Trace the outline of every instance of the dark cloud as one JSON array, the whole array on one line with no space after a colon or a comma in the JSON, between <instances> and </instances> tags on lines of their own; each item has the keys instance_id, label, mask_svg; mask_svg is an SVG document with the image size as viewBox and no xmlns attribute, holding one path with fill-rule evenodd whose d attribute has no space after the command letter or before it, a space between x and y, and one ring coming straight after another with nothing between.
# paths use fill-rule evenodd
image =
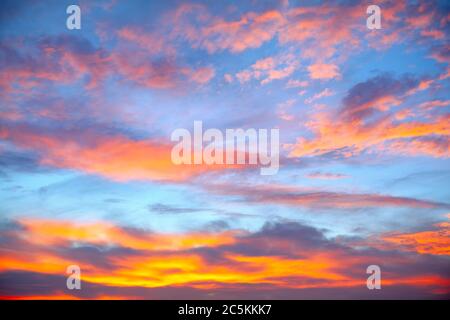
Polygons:
<instances>
[{"instance_id":1,"label":"dark cloud","mask_svg":"<svg viewBox=\"0 0 450 320\"><path fill-rule=\"evenodd\" d=\"M401 207L424 208L439 208L446 209L450 208L450 204L412 198L378 194L350 193L344 193L324 191L303 191L290 188L263 186L239 186L224 184L218 185L206 185L205 187L210 191L227 195L234 195L240 197L240 201L255 203L283 205L323 209L343 209L347 210L352 209L376 207Z\"/></svg>"},{"instance_id":2,"label":"dark cloud","mask_svg":"<svg viewBox=\"0 0 450 320\"><path fill-rule=\"evenodd\" d=\"M262 228L261 230L251 235L250 238L270 238L287 240L294 244L300 244L304 246L319 248L332 245L332 243L324 236L323 231L297 222L279 222L273 223L267 222Z\"/></svg>"},{"instance_id":3,"label":"dark cloud","mask_svg":"<svg viewBox=\"0 0 450 320\"><path fill-rule=\"evenodd\" d=\"M203 230L209 231L216 232L228 229L230 228L230 226L228 222L224 220L214 220L204 225L202 229Z\"/></svg>"},{"instance_id":4,"label":"dark cloud","mask_svg":"<svg viewBox=\"0 0 450 320\"><path fill-rule=\"evenodd\" d=\"M76 247L55 247L50 249L59 256L64 258L69 261L72 260L77 262L80 266L84 265L90 265L94 264L97 268L101 268L107 270L113 270L115 267L114 263L111 259L125 259L132 256L138 256L143 254L143 252L129 248L117 247L106 247L92 246L88 244Z\"/></svg>"},{"instance_id":5,"label":"dark cloud","mask_svg":"<svg viewBox=\"0 0 450 320\"><path fill-rule=\"evenodd\" d=\"M377 107L380 107L384 103L383 98L391 97L399 97L405 94L410 90L418 86L421 80L411 75L405 75L397 79L390 74L381 74L353 86L348 92L343 101L342 116L351 119L361 119L369 117L375 112Z\"/></svg>"},{"instance_id":6,"label":"dark cloud","mask_svg":"<svg viewBox=\"0 0 450 320\"><path fill-rule=\"evenodd\" d=\"M49 169L39 163L39 157L35 154L31 152L27 152L11 151L4 150L1 155L0 160L0 167L8 171L12 170L16 171L27 172L40 172L47 171Z\"/></svg>"},{"instance_id":7,"label":"dark cloud","mask_svg":"<svg viewBox=\"0 0 450 320\"><path fill-rule=\"evenodd\" d=\"M148 210L152 213L165 214L178 214L187 213L198 212L207 210L209 209L201 208L180 207L178 207L164 204L160 203L155 203L148 206Z\"/></svg>"},{"instance_id":8,"label":"dark cloud","mask_svg":"<svg viewBox=\"0 0 450 320\"><path fill-rule=\"evenodd\" d=\"M8 220L0 220L0 232L19 231L20 231L24 230L23 226L19 223L13 220L12 220L6 219Z\"/></svg>"}]
</instances>

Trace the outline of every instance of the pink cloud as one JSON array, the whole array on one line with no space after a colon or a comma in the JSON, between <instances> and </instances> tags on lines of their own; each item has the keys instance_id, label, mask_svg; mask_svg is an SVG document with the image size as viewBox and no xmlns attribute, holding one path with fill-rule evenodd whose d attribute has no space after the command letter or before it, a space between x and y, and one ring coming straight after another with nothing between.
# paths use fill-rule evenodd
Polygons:
<instances>
[{"instance_id":1,"label":"pink cloud","mask_svg":"<svg viewBox=\"0 0 450 320\"><path fill-rule=\"evenodd\" d=\"M333 64L328 64L318 63L312 65L308 67L309 74L312 80L313 79L331 79L340 78L339 67Z\"/></svg>"},{"instance_id":2,"label":"pink cloud","mask_svg":"<svg viewBox=\"0 0 450 320\"><path fill-rule=\"evenodd\" d=\"M320 99L324 97L332 96L334 93L333 91L328 88L325 88L325 89L318 93L307 99L305 99L305 103L309 104L316 100Z\"/></svg>"},{"instance_id":3,"label":"pink cloud","mask_svg":"<svg viewBox=\"0 0 450 320\"><path fill-rule=\"evenodd\" d=\"M319 179L331 180L347 178L350 177L347 175L335 173L321 172L312 172L314 173L309 173L307 176L308 178Z\"/></svg>"},{"instance_id":4,"label":"pink cloud","mask_svg":"<svg viewBox=\"0 0 450 320\"><path fill-rule=\"evenodd\" d=\"M233 81L233 76L230 74L224 74L224 80L228 83L234 82Z\"/></svg>"},{"instance_id":5,"label":"pink cloud","mask_svg":"<svg viewBox=\"0 0 450 320\"><path fill-rule=\"evenodd\" d=\"M420 108L426 109L430 109L438 107L444 107L450 105L450 100L444 100L434 99L436 100L432 100L424 102L419 105Z\"/></svg>"},{"instance_id":6,"label":"pink cloud","mask_svg":"<svg viewBox=\"0 0 450 320\"><path fill-rule=\"evenodd\" d=\"M434 29L430 30L425 30L421 31L421 35L428 37L431 37L435 39L443 39L445 36L444 32L440 30Z\"/></svg>"},{"instance_id":7,"label":"pink cloud","mask_svg":"<svg viewBox=\"0 0 450 320\"><path fill-rule=\"evenodd\" d=\"M287 84L286 87L287 88L307 87L309 85L308 81L296 80L290 79Z\"/></svg>"},{"instance_id":8,"label":"pink cloud","mask_svg":"<svg viewBox=\"0 0 450 320\"><path fill-rule=\"evenodd\" d=\"M189 71L188 73L188 77L193 81L200 84L205 84L209 82L215 75L215 72L214 68L210 67L204 67L193 71Z\"/></svg>"},{"instance_id":9,"label":"pink cloud","mask_svg":"<svg viewBox=\"0 0 450 320\"><path fill-rule=\"evenodd\" d=\"M294 55L290 54L283 55L272 57L268 57L257 61L249 68L241 71L236 74L236 78L242 83L248 82L253 79L259 80L262 85L269 83L274 80L277 80L285 78L291 75L296 69L298 65L298 62Z\"/></svg>"},{"instance_id":10,"label":"pink cloud","mask_svg":"<svg viewBox=\"0 0 450 320\"><path fill-rule=\"evenodd\" d=\"M294 115L293 115L289 113L289 109L291 109L295 103L297 101L294 99L290 99L286 101L277 105L277 114L280 119L287 121L291 121L294 119Z\"/></svg>"},{"instance_id":11,"label":"pink cloud","mask_svg":"<svg viewBox=\"0 0 450 320\"><path fill-rule=\"evenodd\" d=\"M125 27L116 32L119 38L135 44L142 48L146 49L151 55L155 55L159 53L164 53L167 55L171 55L175 54L175 50L163 36L155 33L150 33L144 30L129 27Z\"/></svg>"},{"instance_id":12,"label":"pink cloud","mask_svg":"<svg viewBox=\"0 0 450 320\"><path fill-rule=\"evenodd\" d=\"M246 13L239 18L234 20L226 20L221 17L213 16L202 6L184 6L178 9L172 19L176 25L172 36L185 38L191 43L193 47L206 49L210 53L224 50L228 50L234 53L238 53L250 48L257 48L274 37L280 28L285 22L283 15L279 12L274 10L261 13ZM197 22L192 24L192 19Z\"/></svg>"}]
</instances>

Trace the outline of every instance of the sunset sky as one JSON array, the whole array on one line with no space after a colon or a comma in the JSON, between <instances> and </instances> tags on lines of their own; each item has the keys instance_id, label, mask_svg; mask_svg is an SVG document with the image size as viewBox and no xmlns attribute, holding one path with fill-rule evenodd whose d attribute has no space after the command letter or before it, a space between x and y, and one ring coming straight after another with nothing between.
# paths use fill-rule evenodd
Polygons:
<instances>
[{"instance_id":1,"label":"sunset sky","mask_svg":"<svg viewBox=\"0 0 450 320\"><path fill-rule=\"evenodd\" d=\"M379 299L450 298L450 3L446 1L119 1L0 1L0 299ZM276 175L261 176L258 165L174 165L171 160L171 133L179 127L192 131L194 120L202 121L204 128L280 129L280 169ZM368 265L381 267L382 290L369 290L366 285ZM66 8L73 3L81 8L81 30L68 30ZM68 290L66 284L68 265L80 266L82 290ZM380 5L382 29L367 29L367 5Z\"/></svg>"}]
</instances>

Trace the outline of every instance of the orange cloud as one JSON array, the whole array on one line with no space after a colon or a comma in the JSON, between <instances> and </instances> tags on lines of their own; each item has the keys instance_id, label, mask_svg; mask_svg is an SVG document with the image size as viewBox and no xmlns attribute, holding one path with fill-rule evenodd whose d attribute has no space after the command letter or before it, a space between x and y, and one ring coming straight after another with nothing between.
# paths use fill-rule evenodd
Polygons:
<instances>
[{"instance_id":1,"label":"orange cloud","mask_svg":"<svg viewBox=\"0 0 450 320\"><path fill-rule=\"evenodd\" d=\"M232 245L236 240L237 232L224 232L219 235L215 234L201 233L175 234L157 234L141 232L139 233L132 233L106 222L86 223L77 224L66 221L59 221L40 219L23 219L19 221L26 231L24 237L30 243L37 245L48 246L75 243L90 243L95 245L106 246L110 245L117 246L139 250L153 250L157 251L172 250L183 250L201 247L212 247L222 245Z\"/></svg>"},{"instance_id":2,"label":"orange cloud","mask_svg":"<svg viewBox=\"0 0 450 320\"><path fill-rule=\"evenodd\" d=\"M23 130L15 130L5 129L0 131L0 137L11 141L20 147L38 152L41 164L61 168L73 169L92 174L100 175L116 181L141 180L157 180L182 181L202 173L230 168L238 168L243 166L235 165L173 165L171 158L171 144L152 140L134 140L118 135L109 137L86 134L88 144L83 144L79 138L69 135L55 136Z\"/></svg>"},{"instance_id":3,"label":"orange cloud","mask_svg":"<svg viewBox=\"0 0 450 320\"><path fill-rule=\"evenodd\" d=\"M84 284L95 284L107 288L105 293L89 293L90 297L97 299L109 297L128 297L128 294L119 294L118 288L171 288L189 287L208 291L229 286L266 285L278 288L305 289L312 288L357 288L365 286L365 277L354 276L353 268L358 270L374 258L335 245L309 227L299 227L297 234L282 232L287 226L276 229L264 229L254 234L237 230L211 233L164 234L120 227L104 222L82 223L34 219L23 219L18 221L21 227L2 234L11 240L13 245L8 247L0 246L0 272L16 271L33 272L38 274L63 276L68 265L77 264L82 268L82 280ZM383 286L407 285L423 287L430 290L440 290L450 280L435 274L428 275L418 274L406 277L389 274L383 278ZM4 294L4 298L14 299L23 298L67 298L67 292L59 290L48 296L32 294L28 296L19 296L12 294ZM98 248L98 255L82 257L83 248ZM396 263L407 263L407 257L395 259ZM116 287L115 294L108 294L108 287ZM108 262L107 266L102 265L99 259L105 259L105 254ZM110 251L114 249L127 248L134 251ZM434 236L448 237L447 233ZM287 230L296 230L294 225ZM432 254L441 254L440 250Z\"/></svg>"},{"instance_id":4,"label":"orange cloud","mask_svg":"<svg viewBox=\"0 0 450 320\"><path fill-rule=\"evenodd\" d=\"M54 293L50 295L37 295L19 296L13 295L15 296L1 296L0 294L0 299L3 300L76 300L80 299L76 297L69 294L63 293L65 292L61 292L59 293Z\"/></svg>"},{"instance_id":5,"label":"orange cloud","mask_svg":"<svg viewBox=\"0 0 450 320\"><path fill-rule=\"evenodd\" d=\"M435 225L435 230L415 232L416 233L398 233L386 234L381 239L391 245L395 245L407 250L414 251L421 254L446 255L450 255L450 222L442 222Z\"/></svg>"},{"instance_id":6,"label":"orange cloud","mask_svg":"<svg viewBox=\"0 0 450 320\"><path fill-rule=\"evenodd\" d=\"M388 143L388 150L395 150L395 152L399 154L412 155L416 156L419 155L423 155L430 156L438 158L440 157L444 158L446 157L450 157L450 137L442 137L438 138L422 139L417 139L410 141L404 141L398 140Z\"/></svg>"},{"instance_id":7,"label":"orange cloud","mask_svg":"<svg viewBox=\"0 0 450 320\"><path fill-rule=\"evenodd\" d=\"M208 247L215 248L234 244L240 241L239 237L246 234L239 231L228 231L220 233L202 234L198 233L176 234L157 234L140 231L131 232L104 222L76 224L65 221L27 219L19 222L24 228L19 236L33 252L32 255L1 250L0 261L0 271L21 270L52 274L64 272L67 265L77 263L82 266L84 281L106 285L152 287L213 282L218 283L265 283L296 287L286 276L315 278L322 281L343 281L348 278L332 270L337 262L332 253L316 253L307 258L291 258L275 256L250 256L239 254L226 254L224 258L228 261L226 265L209 262L200 255L189 250ZM141 250L146 255L129 256L125 258L119 256L110 258L116 268L107 272L95 265L95 261L87 262L78 262L66 257L61 257L43 248L69 246L75 243L83 243L104 247L116 246Z\"/></svg>"},{"instance_id":8,"label":"orange cloud","mask_svg":"<svg viewBox=\"0 0 450 320\"><path fill-rule=\"evenodd\" d=\"M450 135L449 116L445 115L437 117L433 122L418 122L418 121L395 124L391 118L385 119L369 126L364 126L362 120L357 119L348 121L338 120L331 114L326 112L316 113L306 125L310 130L316 134L316 137L311 139L299 138L295 144L286 146L290 149L290 156L296 157L318 155L324 154L329 152L347 149L341 153L345 156L350 156L358 153L369 147L378 147L385 142L394 143L388 150L396 153L395 144L404 146L403 151L409 150L412 152L415 150L419 153L435 146L441 151L434 152L433 155L442 156L448 155L448 146L435 144L438 142L416 142L412 144L407 141L393 141L400 139L419 138L431 136L435 135L446 136ZM388 145L379 147L384 150L390 146ZM409 143L408 148L405 147ZM415 145L418 149L414 149Z\"/></svg>"}]
</instances>

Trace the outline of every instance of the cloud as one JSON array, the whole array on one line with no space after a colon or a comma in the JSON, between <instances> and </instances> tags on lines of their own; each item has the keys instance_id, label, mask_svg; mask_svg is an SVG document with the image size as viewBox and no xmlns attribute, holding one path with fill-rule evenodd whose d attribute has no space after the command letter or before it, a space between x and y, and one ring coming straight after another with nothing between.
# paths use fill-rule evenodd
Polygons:
<instances>
[{"instance_id":1,"label":"cloud","mask_svg":"<svg viewBox=\"0 0 450 320\"><path fill-rule=\"evenodd\" d=\"M450 45L446 44L448 45L437 45L431 48L431 57L437 61L441 63L443 63L450 64Z\"/></svg>"},{"instance_id":2,"label":"cloud","mask_svg":"<svg viewBox=\"0 0 450 320\"><path fill-rule=\"evenodd\" d=\"M330 58L337 53L337 48L344 51L350 51L359 46L360 41L356 33L359 28L361 19L361 13L365 12L365 8L362 4L350 5L321 5L313 7L301 7L293 8L286 13L289 23L279 32L279 41L283 44L298 44L302 46L302 56L317 61Z\"/></svg>"},{"instance_id":3,"label":"cloud","mask_svg":"<svg viewBox=\"0 0 450 320\"><path fill-rule=\"evenodd\" d=\"M382 194L358 193L349 193L318 190L310 188L299 188L292 186L276 185L233 186L226 184L208 184L204 187L212 192L220 194L239 196L244 201L252 203L269 204L275 204L287 206L302 207L317 209L352 209L376 207L400 207L423 208L448 208L450 204L417 199L405 197L401 197Z\"/></svg>"},{"instance_id":4,"label":"cloud","mask_svg":"<svg viewBox=\"0 0 450 320\"><path fill-rule=\"evenodd\" d=\"M224 74L224 80L228 83L234 82L233 81L233 76L230 74Z\"/></svg>"},{"instance_id":5,"label":"cloud","mask_svg":"<svg viewBox=\"0 0 450 320\"><path fill-rule=\"evenodd\" d=\"M395 124L389 119L379 122L372 126L365 127L358 123L347 122L337 123L330 115L323 113L315 115L314 119L307 124L318 136L312 139L299 138L295 144L290 146L290 156L296 157L316 155L322 155L334 152L342 157L349 157L359 154L370 147L374 152L387 151L396 155L397 151L395 148L388 148L385 146L378 147L384 143L394 143L395 140L404 139L418 139L433 135L440 136L445 136L449 135L448 120L448 116L439 116L435 120L430 122L412 121L407 123ZM438 155L442 153L438 152L433 155ZM404 145L409 141L404 140ZM427 144L432 147L431 143Z\"/></svg>"},{"instance_id":6,"label":"cloud","mask_svg":"<svg viewBox=\"0 0 450 320\"><path fill-rule=\"evenodd\" d=\"M419 14L415 16L408 18L406 22L410 27L417 28L417 29L427 27L431 24L433 20L434 12L430 11L425 11L425 9L423 5L420 14Z\"/></svg>"},{"instance_id":7,"label":"cloud","mask_svg":"<svg viewBox=\"0 0 450 320\"><path fill-rule=\"evenodd\" d=\"M113 49L98 48L85 38L68 35L48 36L29 42L29 50L21 50L20 45L14 43L9 45L4 44L0 45L0 54L4 59L0 66L2 73L0 77L0 86L9 94L20 90L25 90L48 84L76 85L78 81L83 81L86 89L95 89L101 86L108 78L119 78L139 86L156 89L166 89L178 87L184 84L194 83L203 85L210 81L215 75L214 67L208 66L201 67L194 69L179 61L173 44L167 43L163 36L149 33L129 27L124 27L117 32L118 44ZM132 55L133 59L128 58Z\"/></svg>"},{"instance_id":8,"label":"cloud","mask_svg":"<svg viewBox=\"0 0 450 320\"><path fill-rule=\"evenodd\" d=\"M264 43L272 39L284 22L284 16L279 12L274 10L261 13L256 13L252 12L243 14L239 19L228 21L221 17L213 16L203 7L198 5L194 6L183 5L178 8L173 16L175 21L174 36L186 38L193 47L206 49L210 53L224 50L228 50L234 53L238 53L250 48L255 48L259 47Z\"/></svg>"},{"instance_id":9,"label":"cloud","mask_svg":"<svg viewBox=\"0 0 450 320\"><path fill-rule=\"evenodd\" d=\"M277 114L279 118L284 120L286 121L290 121L294 119L294 117L293 115L289 113L289 109L291 109L296 102L296 100L294 99L290 99L286 101L278 104L277 107Z\"/></svg>"},{"instance_id":10,"label":"cloud","mask_svg":"<svg viewBox=\"0 0 450 320\"><path fill-rule=\"evenodd\" d=\"M383 235L382 235L381 239L386 242L388 247L394 245L403 247L405 250L412 251L422 254L441 255L450 256L450 223L447 221L435 224L433 230L428 230L409 233L395 232Z\"/></svg>"},{"instance_id":11,"label":"cloud","mask_svg":"<svg viewBox=\"0 0 450 320\"><path fill-rule=\"evenodd\" d=\"M450 105L450 100L444 100L434 99L436 100L432 100L424 102L419 105L419 108L428 109L430 109L438 107L444 107Z\"/></svg>"},{"instance_id":12,"label":"cloud","mask_svg":"<svg viewBox=\"0 0 450 320\"><path fill-rule=\"evenodd\" d=\"M149 59L145 52L133 52L134 59L129 59L131 52L122 51L114 54L114 64L118 73L124 80L139 86L158 89L164 89L175 88L181 82L181 69L173 59L166 57Z\"/></svg>"},{"instance_id":13,"label":"cloud","mask_svg":"<svg viewBox=\"0 0 450 320\"><path fill-rule=\"evenodd\" d=\"M248 69L243 70L239 72L235 75L240 83L244 83L249 81L253 79L259 80L262 85L268 84L274 80L277 80L285 78L289 76L294 72L298 65L298 61L296 60L294 55L290 54L280 55L281 56L263 58L257 61Z\"/></svg>"},{"instance_id":14,"label":"cloud","mask_svg":"<svg viewBox=\"0 0 450 320\"><path fill-rule=\"evenodd\" d=\"M78 170L85 173L99 175L117 181L141 180L172 181L184 181L199 174L229 168L237 168L240 166L230 165L198 165L194 166L188 165L174 165L171 159L172 144L154 139L140 140L132 139L120 134L111 135L90 131L85 132L73 131L60 131L57 135L34 128L29 128L22 126L7 127L0 129L0 139L11 141L17 146L25 150L31 151L38 155L40 165L51 167Z\"/></svg>"},{"instance_id":15,"label":"cloud","mask_svg":"<svg viewBox=\"0 0 450 320\"><path fill-rule=\"evenodd\" d=\"M123 80L127 81L136 85L156 89L171 89L181 87L190 83L194 83L202 85L207 84L215 75L215 69L210 66L200 67L195 69L178 61L175 55L164 53L161 55L151 49L139 50L138 51L127 48L119 50L112 55L113 63L111 67L114 67ZM133 55L133 59L129 59L129 55Z\"/></svg>"},{"instance_id":16,"label":"cloud","mask_svg":"<svg viewBox=\"0 0 450 320\"><path fill-rule=\"evenodd\" d=\"M328 64L319 63L308 66L309 75L311 79L333 79L340 78L340 74L338 66L337 66L333 64Z\"/></svg>"},{"instance_id":17,"label":"cloud","mask_svg":"<svg viewBox=\"0 0 450 320\"><path fill-rule=\"evenodd\" d=\"M417 156L420 155L430 156L438 158L446 158L450 157L450 137L446 136L438 136L436 137L425 137L411 140L407 140L395 141L388 143L387 148L390 150L396 150L396 153L400 154Z\"/></svg>"},{"instance_id":18,"label":"cloud","mask_svg":"<svg viewBox=\"0 0 450 320\"><path fill-rule=\"evenodd\" d=\"M305 103L308 104L309 104L315 101L316 100L321 99L321 98L330 96L334 95L334 92L328 88L323 89L325 90L320 91L320 92L315 94L311 97L307 99L305 99Z\"/></svg>"},{"instance_id":19,"label":"cloud","mask_svg":"<svg viewBox=\"0 0 450 320\"><path fill-rule=\"evenodd\" d=\"M204 211L210 209L204 208L199 208L179 207L167 205L160 203L156 203L148 206L149 211L153 213L155 212L159 214L177 214L186 213L199 212Z\"/></svg>"},{"instance_id":20,"label":"cloud","mask_svg":"<svg viewBox=\"0 0 450 320\"><path fill-rule=\"evenodd\" d=\"M369 116L377 110L386 111L392 106L399 105L402 101L403 96L420 86L420 80L409 75L406 75L399 79L397 79L388 74L382 74L369 79L366 81L358 83L351 88L343 100L343 110L344 116L354 119L363 118Z\"/></svg>"},{"instance_id":21,"label":"cloud","mask_svg":"<svg viewBox=\"0 0 450 320\"><path fill-rule=\"evenodd\" d=\"M100 81L106 77L110 71L108 68L110 60L108 54L104 51L95 49L88 40L73 36L65 35L63 36L45 37L37 41L31 42L35 47L34 54L24 54L17 49L18 46L14 44L2 44L0 47L0 54L3 58L0 67L2 74L0 77L0 85L9 92L19 90L12 85L19 85L20 88L27 89L42 85L42 82L53 82L69 84L79 80L86 76L86 88L92 88L98 85Z\"/></svg>"},{"instance_id":22,"label":"cloud","mask_svg":"<svg viewBox=\"0 0 450 320\"><path fill-rule=\"evenodd\" d=\"M349 177L348 175L336 173L320 172L312 172L307 175L308 178L319 179L332 180L336 179L340 179Z\"/></svg>"},{"instance_id":23,"label":"cloud","mask_svg":"<svg viewBox=\"0 0 450 320\"><path fill-rule=\"evenodd\" d=\"M435 29L431 29L433 30L425 30L421 31L421 35L428 37L431 37L435 39L441 39L445 38L445 34L443 31Z\"/></svg>"},{"instance_id":24,"label":"cloud","mask_svg":"<svg viewBox=\"0 0 450 320\"><path fill-rule=\"evenodd\" d=\"M287 297L319 290L318 296L331 298L341 296L344 289L355 297L360 296L360 288L366 291L364 271L368 264L379 261L384 269L383 286L386 296L410 297L411 291L429 297L437 297L448 294L448 274L442 269L446 264L439 254L433 257L435 264L442 267L432 270L421 267L425 261L421 253L416 253L368 248L356 250L348 245L337 243L335 239L325 237L323 231L295 222L269 223L253 234L227 230L206 234L175 234L167 235L137 229L123 228L102 222L77 224L66 221L36 220L20 220L21 229L2 231L3 239L8 238L7 247L3 240L0 244L0 280L1 284L0 295L4 298L63 298L68 297L94 299L109 297L171 298L184 296L189 292L201 296L207 292L218 297L227 297L231 288L237 288L247 296L263 290L267 293ZM71 264L78 264L82 270L83 291L77 292L65 290L65 268ZM384 266L382 262L390 258L391 264ZM398 290L402 286L410 287L410 291Z\"/></svg>"},{"instance_id":25,"label":"cloud","mask_svg":"<svg viewBox=\"0 0 450 320\"><path fill-rule=\"evenodd\" d=\"M78 33L53 34L53 23L43 24L41 30L27 30L28 7L6 4L0 47L0 161L4 212L18 219L0 226L0 297L5 298L87 298L210 299L375 298L365 285L368 264L381 265L383 288L377 298L449 298L448 221L423 226L439 212L447 209L445 184L445 174L429 166L444 166L450 154L447 79L449 75L448 6L382 1L382 30L367 31L365 24L367 3L340 2L308 6L260 3L255 5L193 4L147 6L149 10L130 10L131 15L122 15L123 6L114 6L108 14L99 9L110 5L89 5L95 26ZM172 127L200 115L220 129L236 126L279 127L283 143L290 142L281 159L286 170L270 181L241 170L224 172L225 166L174 166L169 158L172 145L165 137ZM400 156L415 184L384 181L401 172L389 170L367 189L367 162L388 163L394 155ZM159 192L156 200L137 213L131 200L116 203L142 187ZM172 232L134 228L111 221L134 224L139 215L161 214L164 230L184 230ZM65 290L66 268L70 263L82 266L82 292ZM83 175L99 175L103 190L87 195L93 206L68 198L80 189L95 189ZM205 205L197 207L186 202L184 192L207 195ZM329 105L301 105L298 94L305 94L307 103L335 94ZM378 65L387 70L407 68L416 75L375 74ZM327 181L346 177L337 166L343 161L351 164L352 180ZM304 181L320 188L288 185L302 177L326 181ZM48 9L32 5L35 17L53 15ZM91 221L72 220L74 211L86 211ZM372 52L378 56L374 61L352 68L355 61L364 61ZM370 226L352 227L370 214ZM392 213L406 214L409 219L392 221ZM327 161L326 171L317 171L317 161ZM418 174L413 170L423 167L434 174ZM381 52L394 44L395 55ZM49 183L56 193L43 195ZM306 219L317 224L313 226L295 221ZM169 183L173 186L160 191L157 186ZM414 155L444 159L413 159ZM233 207L226 210L214 208L223 204ZM388 185L391 191L375 189ZM113 220L99 220L99 215Z\"/></svg>"},{"instance_id":26,"label":"cloud","mask_svg":"<svg viewBox=\"0 0 450 320\"><path fill-rule=\"evenodd\" d=\"M201 84L205 84L209 82L215 75L215 71L214 68L210 67L204 67L193 71L189 71L188 74L190 79L195 82Z\"/></svg>"},{"instance_id":27,"label":"cloud","mask_svg":"<svg viewBox=\"0 0 450 320\"><path fill-rule=\"evenodd\" d=\"M211 54L226 50L236 54L249 49L259 48L264 44L277 38L280 46L287 45L302 45L302 57L316 60L319 56L324 60L336 54L338 47L355 48L360 44L357 33L361 25L361 13L365 12L365 6L361 4L353 5L322 5L311 7L296 7L280 10L275 9L258 12L248 12L238 15L234 15L232 19L226 19L221 16L215 16L203 5L188 5L184 4L178 7L167 19L166 23L172 23L171 37L188 41L192 47L204 49ZM394 5L385 5L386 15L395 9L400 10Z\"/></svg>"},{"instance_id":28,"label":"cloud","mask_svg":"<svg viewBox=\"0 0 450 320\"><path fill-rule=\"evenodd\" d=\"M145 30L134 28L129 26L121 28L117 32L117 36L121 39L125 40L128 42L133 43L142 48L145 49L153 55L161 54L162 53L165 55L171 55L175 54L175 50L161 35L154 33L150 33Z\"/></svg>"},{"instance_id":29,"label":"cloud","mask_svg":"<svg viewBox=\"0 0 450 320\"><path fill-rule=\"evenodd\" d=\"M287 84L286 87L287 88L307 87L309 85L308 81L303 80L298 80L290 79Z\"/></svg>"},{"instance_id":30,"label":"cloud","mask_svg":"<svg viewBox=\"0 0 450 320\"><path fill-rule=\"evenodd\" d=\"M394 107L398 107L410 96L420 89L422 81L416 77L404 76L398 79L386 74L377 76L354 85L343 99L341 107L336 110L320 110L314 113L304 125L316 136L312 138L298 138L296 143L287 146L290 150L290 156L297 157L334 153L342 157L348 157L359 154L368 149L373 152L387 151L394 153L403 153L409 149L408 154L423 154L423 151L436 147L434 151L424 153L432 156L445 157L448 153L446 149L446 143L450 128L446 125L449 116L445 114L439 114L429 118L425 117L425 121L416 117L410 121L397 122L405 118L403 113L404 109L395 114L389 111ZM405 146L399 149L394 146ZM413 152L416 146L418 152ZM414 115L410 111L408 115Z\"/></svg>"}]
</instances>

